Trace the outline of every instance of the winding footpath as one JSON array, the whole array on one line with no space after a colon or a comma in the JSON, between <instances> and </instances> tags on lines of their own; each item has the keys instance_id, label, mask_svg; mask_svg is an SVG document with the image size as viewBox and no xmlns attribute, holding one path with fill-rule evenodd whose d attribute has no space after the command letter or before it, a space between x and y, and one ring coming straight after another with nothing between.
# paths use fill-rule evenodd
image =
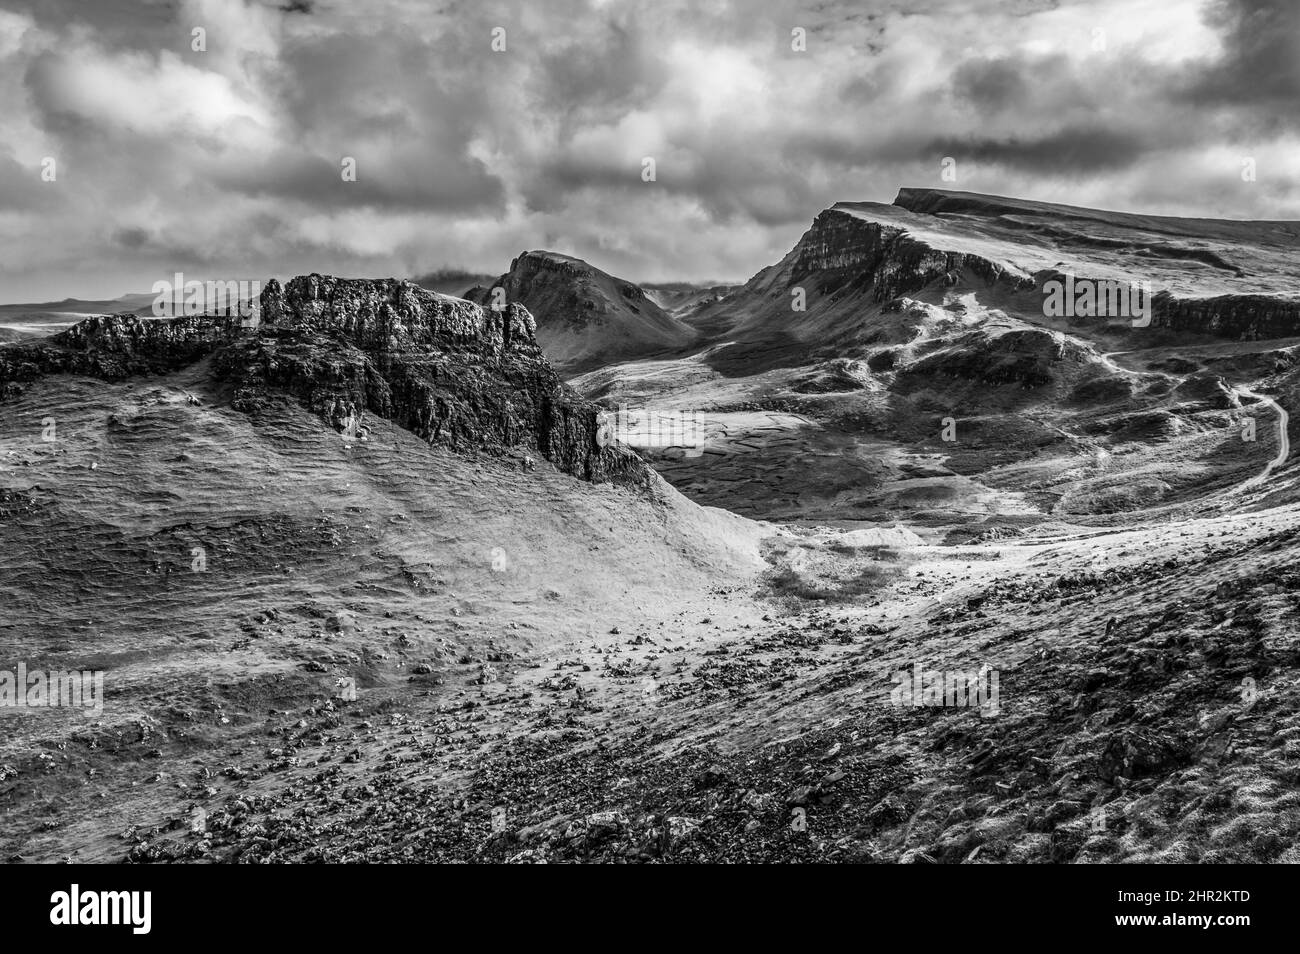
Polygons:
<instances>
[{"instance_id":1,"label":"winding footpath","mask_svg":"<svg viewBox=\"0 0 1300 954\"><path fill-rule=\"evenodd\" d=\"M1278 454L1265 467L1262 472L1240 484L1221 492L1226 495L1242 492L1259 486L1266 482L1274 470L1281 466L1287 461L1290 452L1289 433L1289 413L1272 398L1244 386L1233 385L1230 392L1239 398L1252 398L1275 411L1277 415ZM1113 361L1114 356L1133 353L1129 351L1118 351L1100 355L1102 360L1111 370L1122 373L1133 373Z\"/></svg>"},{"instance_id":2,"label":"winding footpath","mask_svg":"<svg viewBox=\"0 0 1300 954\"><path fill-rule=\"evenodd\" d=\"M1235 395L1253 398L1277 412L1278 453L1276 457L1268 463L1262 472L1234 488L1229 492L1240 492L1263 484L1275 469L1285 463L1290 453L1289 434L1288 435L1289 414L1272 398L1241 386L1234 386L1232 390Z\"/></svg>"}]
</instances>

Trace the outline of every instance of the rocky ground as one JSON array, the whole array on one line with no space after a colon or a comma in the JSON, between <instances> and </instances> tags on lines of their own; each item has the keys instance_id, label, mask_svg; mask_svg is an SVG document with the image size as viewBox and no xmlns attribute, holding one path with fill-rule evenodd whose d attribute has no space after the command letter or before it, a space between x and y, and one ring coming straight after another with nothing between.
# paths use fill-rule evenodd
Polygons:
<instances>
[{"instance_id":1,"label":"rocky ground","mask_svg":"<svg viewBox=\"0 0 1300 954\"><path fill-rule=\"evenodd\" d=\"M492 861L1293 861L1300 822L1295 507L1245 508L1229 517L1191 514L1117 534L1066 528L1049 540L1019 539L991 545L861 549L846 531L768 528L752 538L745 525L684 526L685 559L647 559L662 528L699 515L665 488L661 502L621 501L650 522L604 536L614 567L590 563L593 587L575 580L601 539L539 553L496 537L518 577L503 593L485 559L481 576L403 592L377 590L394 537L361 532L392 521L380 505L405 482L394 472L359 506L324 492L321 526L335 534L306 588L257 587L236 596L216 578L231 618L206 637L173 635L163 647L97 622L101 649L121 687L101 722L37 712L9 716L3 755L6 859L130 861L425 860ZM532 496L573 478L447 455L437 460L453 487L491 486L512 503L504 514L481 509L476 519L519 530L542 516ZM999 711L891 705L893 672L925 669L999 671ZM330 450L328 431L303 430L303 462L361 454L346 465L383 476L382 439ZM437 522L458 557L494 537ZM35 637L53 661L86 660L83 650L53 636ZM263 515L258 537L307 559L311 544L277 537ZM417 526L431 516L407 497L402 509ZM419 470L418 443L392 454ZM571 514L593 532L600 518ZM354 678L355 699L338 685Z\"/></svg>"}]
</instances>

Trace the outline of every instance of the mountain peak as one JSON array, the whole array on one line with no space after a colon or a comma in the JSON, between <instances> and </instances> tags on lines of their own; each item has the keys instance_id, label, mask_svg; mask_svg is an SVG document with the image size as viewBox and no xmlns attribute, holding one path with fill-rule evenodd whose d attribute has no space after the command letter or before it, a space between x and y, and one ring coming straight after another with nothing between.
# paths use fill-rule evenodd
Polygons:
<instances>
[{"instance_id":1,"label":"mountain peak","mask_svg":"<svg viewBox=\"0 0 1300 954\"><path fill-rule=\"evenodd\" d=\"M510 269L490 287L478 287L467 294L470 300L483 304L494 302L499 288L506 302L523 305L536 319L536 337L550 359L565 374L575 374L604 364L665 353L693 342L695 333L649 298L637 284L609 274L576 257L545 250L524 251L511 262Z\"/></svg>"}]
</instances>

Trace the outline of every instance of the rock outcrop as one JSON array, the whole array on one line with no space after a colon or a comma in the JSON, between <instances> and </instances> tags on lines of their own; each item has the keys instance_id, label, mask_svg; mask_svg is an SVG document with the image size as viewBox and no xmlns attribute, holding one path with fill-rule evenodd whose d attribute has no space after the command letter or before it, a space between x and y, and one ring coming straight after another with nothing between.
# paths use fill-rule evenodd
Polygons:
<instances>
[{"instance_id":1,"label":"rock outcrop","mask_svg":"<svg viewBox=\"0 0 1300 954\"><path fill-rule=\"evenodd\" d=\"M141 374L165 373L195 362L235 336L240 326L237 319L212 316L197 316L161 320L142 318L128 313L92 317L46 339L0 348L0 395L12 394L23 384L47 374L70 373L115 380Z\"/></svg>"},{"instance_id":2,"label":"rock outcrop","mask_svg":"<svg viewBox=\"0 0 1300 954\"><path fill-rule=\"evenodd\" d=\"M73 373L112 379L177 370L210 355L212 375L232 389L234 407L252 414L279 394L291 394L341 432L362 434L367 413L385 417L432 443L463 451L503 452L511 448L533 448L564 472L586 480L645 485L650 468L637 455L617 446L601 447L597 441L597 409L563 384L538 347L532 315L517 303L497 311L396 280L348 280L314 275L297 277L284 286L272 279L261 294L261 325L243 328L238 320L210 316L147 320L128 315L91 318L43 342L0 349L0 394L10 393L44 374Z\"/></svg>"},{"instance_id":3,"label":"rock outcrop","mask_svg":"<svg viewBox=\"0 0 1300 954\"><path fill-rule=\"evenodd\" d=\"M213 360L217 373L235 385L237 406L251 409L271 391L291 392L340 430L357 432L367 411L389 419L429 441L460 449L496 450L531 445L563 471L587 480L644 483L650 471L640 457L615 447L600 447L597 442L597 408L564 386L542 353L531 314L518 303L498 310L427 291L409 282L352 280L315 275L297 277L284 286L269 281L261 296L262 325L258 334L229 346Z\"/></svg>"}]
</instances>

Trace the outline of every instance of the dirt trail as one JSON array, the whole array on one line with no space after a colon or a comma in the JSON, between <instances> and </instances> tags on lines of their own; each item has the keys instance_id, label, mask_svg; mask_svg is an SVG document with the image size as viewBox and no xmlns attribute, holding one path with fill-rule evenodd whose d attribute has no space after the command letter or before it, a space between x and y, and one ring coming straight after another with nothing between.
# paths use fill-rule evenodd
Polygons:
<instances>
[{"instance_id":1,"label":"dirt trail","mask_svg":"<svg viewBox=\"0 0 1300 954\"><path fill-rule=\"evenodd\" d=\"M1243 397L1258 401L1273 410L1277 414L1276 427L1278 450L1276 456L1268 462L1260 473L1233 487L1221 492L1221 496L1235 495L1263 485L1277 468L1284 466L1290 454L1289 427L1289 413L1274 399L1244 385L1230 385L1230 394L1239 399ZM1102 358L1109 369L1120 373L1129 374L1133 373L1113 360L1115 356L1139 353L1139 351L1117 351L1103 354ZM1232 346L1224 345L1214 350L1226 351Z\"/></svg>"},{"instance_id":2,"label":"dirt trail","mask_svg":"<svg viewBox=\"0 0 1300 954\"><path fill-rule=\"evenodd\" d=\"M1262 485L1268 479L1274 470L1284 465L1289 457L1290 447L1288 430L1289 422L1289 414L1281 405L1272 398L1243 386L1235 386L1232 393L1254 399L1273 409L1278 416L1276 423L1278 450L1276 457L1267 464L1261 473L1243 483L1230 492L1237 493Z\"/></svg>"}]
</instances>

